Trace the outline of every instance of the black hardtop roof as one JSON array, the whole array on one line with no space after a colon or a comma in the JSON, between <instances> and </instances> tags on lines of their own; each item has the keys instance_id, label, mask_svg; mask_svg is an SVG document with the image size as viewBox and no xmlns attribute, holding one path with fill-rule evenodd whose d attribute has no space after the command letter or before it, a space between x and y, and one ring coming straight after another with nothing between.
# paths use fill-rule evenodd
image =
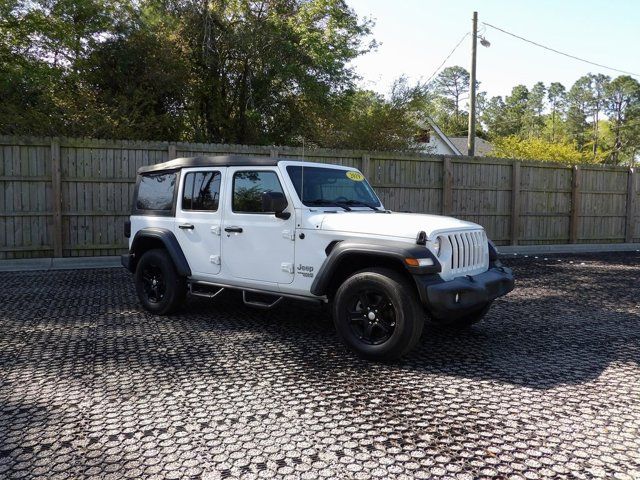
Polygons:
<instances>
[{"instance_id":1,"label":"black hardtop roof","mask_svg":"<svg viewBox=\"0 0 640 480\"><path fill-rule=\"evenodd\" d=\"M174 170L183 168L217 166L221 167L232 166L275 166L280 161L285 160L272 157L267 157L240 155L222 155L218 156L203 156L179 158L162 163L140 167L137 174Z\"/></svg>"}]
</instances>

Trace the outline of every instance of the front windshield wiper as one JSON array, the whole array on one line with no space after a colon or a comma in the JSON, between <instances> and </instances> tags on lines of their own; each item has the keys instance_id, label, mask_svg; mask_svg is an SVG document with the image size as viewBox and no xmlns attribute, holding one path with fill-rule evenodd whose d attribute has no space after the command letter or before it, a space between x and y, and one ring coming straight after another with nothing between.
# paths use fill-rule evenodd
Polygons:
<instances>
[{"instance_id":1,"label":"front windshield wiper","mask_svg":"<svg viewBox=\"0 0 640 480\"><path fill-rule=\"evenodd\" d=\"M357 200L350 200L343 202L339 202L350 206L360 206L367 207L375 211L379 211L378 208L373 205L369 203Z\"/></svg>"},{"instance_id":2,"label":"front windshield wiper","mask_svg":"<svg viewBox=\"0 0 640 480\"><path fill-rule=\"evenodd\" d=\"M351 208L344 204L337 202L331 201L324 199L315 199L313 200L304 200L303 204L310 206L336 206L341 208L347 211L351 211Z\"/></svg>"}]
</instances>

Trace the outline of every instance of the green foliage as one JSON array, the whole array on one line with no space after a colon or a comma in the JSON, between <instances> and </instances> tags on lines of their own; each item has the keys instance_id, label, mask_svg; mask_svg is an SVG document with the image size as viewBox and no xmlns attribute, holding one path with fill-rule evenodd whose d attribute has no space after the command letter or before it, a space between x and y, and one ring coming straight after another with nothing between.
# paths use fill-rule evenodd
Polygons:
<instances>
[{"instance_id":1,"label":"green foliage","mask_svg":"<svg viewBox=\"0 0 640 480\"><path fill-rule=\"evenodd\" d=\"M392 150L417 149L414 139L430 117L449 136L467 136L470 74L460 66L446 67L429 85L411 85L401 76L387 96L358 88L351 60L377 46L371 38L371 21L359 18L344 0L206 0L199 2L175 0L0 0L0 134L58 135L257 144L305 145L323 147ZM587 74L576 81L568 90L561 83L516 85L508 96L487 98L477 84L477 135L496 143L500 155L568 161L631 163L640 156L640 85L633 77Z\"/></svg>"},{"instance_id":2,"label":"green foliage","mask_svg":"<svg viewBox=\"0 0 640 480\"><path fill-rule=\"evenodd\" d=\"M244 0L192 2L156 0L39 0L32 2L5 0L0 7L0 133L89 136L116 138L178 140L264 144L299 144L305 141L323 146L409 149L416 128L407 103L413 101L393 91L390 99L354 88L356 76L349 62L376 45L370 38L371 21L359 19L343 0L274 0L269 2Z\"/></svg>"},{"instance_id":3,"label":"green foliage","mask_svg":"<svg viewBox=\"0 0 640 480\"><path fill-rule=\"evenodd\" d=\"M494 148L492 156L504 158L512 158L528 160L545 161L569 164L584 163L595 163L592 158L586 156L575 148L573 145L566 143L550 142L541 138L536 138L524 139L517 136L508 136L494 140L493 144Z\"/></svg>"}]
</instances>

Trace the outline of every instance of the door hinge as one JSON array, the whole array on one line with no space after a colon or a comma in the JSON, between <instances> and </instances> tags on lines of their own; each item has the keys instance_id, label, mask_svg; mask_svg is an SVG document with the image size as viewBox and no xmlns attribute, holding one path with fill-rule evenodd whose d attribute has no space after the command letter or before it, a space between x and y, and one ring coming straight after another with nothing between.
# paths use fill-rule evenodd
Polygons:
<instances>
[{"instance_id":1,"label":"door hinge","mask_svg":"<svg viewBox=\"0 0 640 480\"><path fill-rule=\"evenodd\" d=\"M282 271L288 273L293 274L294 272L294 267L292 263L282 263L281 266Z\"/></svg>"},{"instance_id":2,"label":"door hinge","mask_svg":"<svg viewBox=\"0 0 640 480\"><path fill-rule=\"evenodd\" d=\"M282 233L283 238L288 239L293 241L295 238L295 232L287 229L288 230L283 230Z\"/></svg>"},{"instance_id":3,"label":"door hinge","mask_svg":"<svg viewBox=\"0 0 640 480\"><path fill-rule=\"evenodd\" d=\"M220 236L221 234L221 228L218 224L218 226L211 226L210 230L212 234Z\"/></svg>"},{"instance_id":4,"label":"door hinge","mask_svg":"<svg viewBox=\"0 0 640 480\"><path fill-rule=\"evenodd\" d=\"M210 261L211 263L216 265L220 265L221 261L220 255L211 255L210 257Z\"/></svg>"}]
</instances>

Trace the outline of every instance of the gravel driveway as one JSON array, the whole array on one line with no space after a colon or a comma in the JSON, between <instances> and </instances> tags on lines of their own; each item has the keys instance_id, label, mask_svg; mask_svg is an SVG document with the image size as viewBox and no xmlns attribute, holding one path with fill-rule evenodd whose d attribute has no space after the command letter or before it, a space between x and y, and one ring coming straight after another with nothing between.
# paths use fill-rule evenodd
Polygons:
<instances>
[{"instance_id":1,"label":"gravel driveway","mask_svg":"<svg viewBox=\"0 0 640 480\"><path fill-rule=\"evenodd\" d=\"M123 269L0 273L0 478L304 478L611 478L640 478L640 254L588 256L506 259L517 275L516 291L496 302L485 322L465 332L427 329L418 348L400 363L378 364L360 360L339 344L327 314L321 308L293 301L269 312L244 307L236 294L227 292L214 300L191 299L182 314L161 319L140 311L129 274Z\"/></svg>"}]
</instances>

